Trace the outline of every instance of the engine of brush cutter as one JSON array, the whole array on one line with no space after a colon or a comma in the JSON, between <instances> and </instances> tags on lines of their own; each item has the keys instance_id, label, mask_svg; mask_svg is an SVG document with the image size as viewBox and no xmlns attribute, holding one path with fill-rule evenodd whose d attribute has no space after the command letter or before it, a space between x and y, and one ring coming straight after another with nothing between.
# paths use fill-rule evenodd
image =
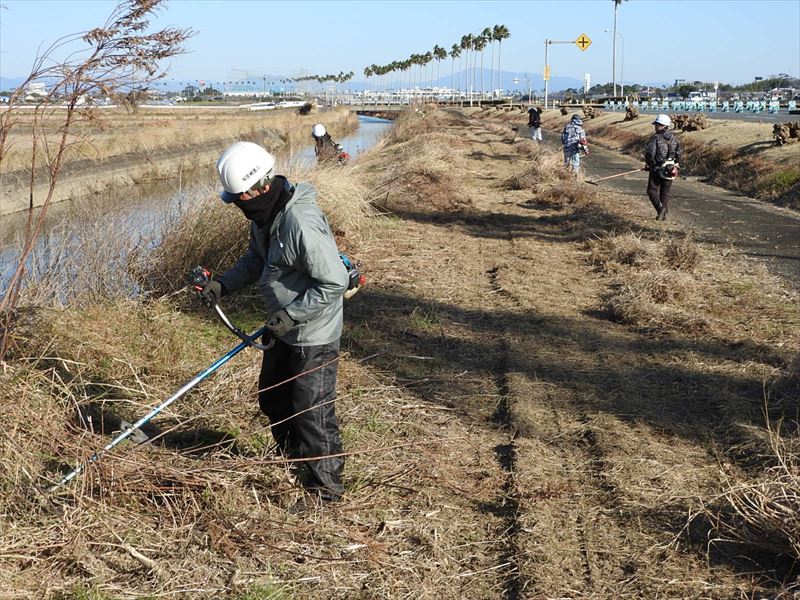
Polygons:
<instances>
[{"instance_id":1,"label":"engine of brush cutter","mask_svg":"<svg viewBox=\"0 0 800 600\"><path fill-rule=\"evenodd\" d=\"M347 271L349 280L347 289L344 295L345 299L348 299L355 295L366 282L365 276L360 271L360 263L353 260L344 253L340 253L339 255Z\"/></svg>"}]
</instances>

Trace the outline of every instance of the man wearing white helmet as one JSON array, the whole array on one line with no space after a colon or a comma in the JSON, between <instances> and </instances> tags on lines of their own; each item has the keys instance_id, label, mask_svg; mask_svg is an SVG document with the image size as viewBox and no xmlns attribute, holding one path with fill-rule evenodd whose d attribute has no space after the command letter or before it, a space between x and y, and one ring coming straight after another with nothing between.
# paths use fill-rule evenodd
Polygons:
<instances>
[{"instance_id":1,"label":"man wearing white helmet","mask_svg":"<svg viewBox=\"0 0 800 600\"><path fill-rule=\"evenodd\" d=\"M319 163L337 161L344 151L344 148L339 144L334 142L331 137L327 132L323 124L319 123L313 126L312 131L312 136L315 142L315 153Z\"/></svg>"},{"instance_id":2,"label":"man wearing white helmet","mask_svg":"<svg viewBox=\"0 0 800 600\"><path fill-rule=\"evenodd\" d=\"M274 347L264 353L259 380L259 406L272 422L272 433L282 454L290 459L334 456L343 453L334 406L340 338L343 321L343 298L349 279L327 221L316 201L316 191L310 183L291 184L284 176L274 174L275 158L262 147L248 142L237 142L224 151L216 164L223 190L220 195L223 201L237 206L251 222L249 248L233 267L211 281L200 294L214 303L219 297L257 283L265 302L268 336L276 341ZM300 479L308 494L301 502L314 504L339 500L344 490L341 479L344 461L341 456L304 461Z\"/></svg>"},{"instance_id":3,"label":"man wearing white helmet","mask_svg":"<svg viewBox=\"0 0 800 600\"><path fill-rule=\"evenodd\" d=\"M655 132L648 141L645 153L646 170L649 171L647 194L657 213L656 220L665 220L669 211L670 195L672 183L678 173L679 163L682 157L682 147L679 140L669 129L672 120L665 114L659 114L653 122Z\"/></svg>"}]
</instances>

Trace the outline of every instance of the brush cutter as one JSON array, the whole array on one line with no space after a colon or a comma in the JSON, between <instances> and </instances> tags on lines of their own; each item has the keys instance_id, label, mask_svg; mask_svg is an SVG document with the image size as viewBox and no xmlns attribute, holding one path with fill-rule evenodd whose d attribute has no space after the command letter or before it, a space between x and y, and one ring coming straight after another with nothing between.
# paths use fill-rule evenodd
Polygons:
<instances>
[{"instance_id":1,"label":"brush cutter","mask_svg":"<svg viewBox=\"0 0 800 600\"><path fill-rule=\"evenodd\" d=\"M249 335L231 323L218 304L214 303L212 307L219 320L235 335L239 338L242 342L186 383L177 391L162 403L154 408L146 415L133 424L122 421L122 432L110 442L101 450L91 455L85 462L74 469L48 490L54 492L81 473L90 464L96 462L106 453L131 436L136 443L142 443L147 440L146 435L141 432L140 428L160 413L167 407L213 373L242 350L248 346L264 351L269 350L275 344L272 338L266 346L256 340L266 332L265 326ZM211 271L201 266L193 268L190 274L191 282L195 289L201 291L211 280Z\"/></svg>"},{"instance_id":2,"label":"brush cutter","mask_svg":"<svg viewBox=\"0 0 800 600\"><path fill-rule=\"evenodd\" d=\"M595 185L599 182L605 180L620 177L647 170L647 168L640 168L632 170L621 173L608 176L593 180L587 180L586 183Z\"/></svg>"},{"instance_id":3,"label":"brush cutter","mask_svg":"<svg viewBox=\"0 0 800 600\"><path fill-rule=\"evenodd\" d=\"M147 414L132 425L125 423L123 427L123 431L102 449L92 454L89 458L66 475L57 483L50 487L48 491L53 493L83 472L87 466L98 461L104 455L129 437L142 440L140 428L151 420L176 400L180 398L230 360L241 351L252 344L247 341L242 342L218 359L212 364L196 375L162 403L155 407ZM266 328L262 327L246 339L254 339L264 334Z\"/></svg>"}]
</instances>

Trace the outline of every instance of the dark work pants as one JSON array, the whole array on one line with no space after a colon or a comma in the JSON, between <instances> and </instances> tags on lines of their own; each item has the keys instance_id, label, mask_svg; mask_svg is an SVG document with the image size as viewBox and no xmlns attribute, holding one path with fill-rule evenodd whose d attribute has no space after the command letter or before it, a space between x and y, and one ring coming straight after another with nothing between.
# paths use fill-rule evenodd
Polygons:
<instances>
[{"instance_id":1,"label":"dark work pants","mask_svg":"<svg viewBox=\"0 0 800 600\"><path fill-rule=\"evenodd\" d=\"M656 173L650 171L647 188L647 194L657 213L664 207L669 212L670 192L673 181L668 179L663 179Z\"/></svg>"},{"instance_id":2,"label":"dark work pants","mask_svg":"<svg viewBox=\"0 0 800 600\"><path fill-rule=\"evenodd\" d=\"M334 405L338 360L326 366L269 390L259 392L259 404L262 412L268 416L272 425L271 430L282 454L288 458L308 458L323 457L342 453L342 447ZM272 386L337 358L339 354L339 339L332 343L319 346L290 346L277 339L273 348L264 352L259 382L259 390ZM341 480L344 463L344 457L336 457L303 461L305 468L301 480L305 488L326 500L339 500L344 490Z\"/></svg>"}]
</instances>

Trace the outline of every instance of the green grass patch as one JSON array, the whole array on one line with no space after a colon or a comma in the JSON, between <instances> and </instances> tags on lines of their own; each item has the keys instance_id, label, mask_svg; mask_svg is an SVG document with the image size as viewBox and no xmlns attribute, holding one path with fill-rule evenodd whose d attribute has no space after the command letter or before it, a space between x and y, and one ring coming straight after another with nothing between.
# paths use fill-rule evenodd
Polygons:
<instances>
[{"instance_id":1,"label":"green grass patch","mask_svg":"<svg viewBox=\"0 0 800 600\"><path fill-rule=\"evenodd\" d=\"M791 167L791 168L771 174L761 179L757 185L758 193L759 197L773 197L783 195L800 182L800 167Z\"/></svg>"},{"instance_id":2,"label":"green grass patch","mask_svg":"<svg viewBox=\"0 0 800 600\"><path fill-rule=\"evenodd\" d=\"M259 584L251 586L246 590L235 596L235 600L291 600L292 596L286 588L277 584Z\"/></svg>"},{"instance_id":3,"label":"green grass patch","mask_svg":"<svg viewBox=\"0 0 800 600\"><path fill-rule=\"evenodd\" d=\"M81 584L75 586L71 591L58 593L54 598L56 600L115 600L119 598L98 590L95 588L88 588Z\"/></svg>"}]
</instances>

